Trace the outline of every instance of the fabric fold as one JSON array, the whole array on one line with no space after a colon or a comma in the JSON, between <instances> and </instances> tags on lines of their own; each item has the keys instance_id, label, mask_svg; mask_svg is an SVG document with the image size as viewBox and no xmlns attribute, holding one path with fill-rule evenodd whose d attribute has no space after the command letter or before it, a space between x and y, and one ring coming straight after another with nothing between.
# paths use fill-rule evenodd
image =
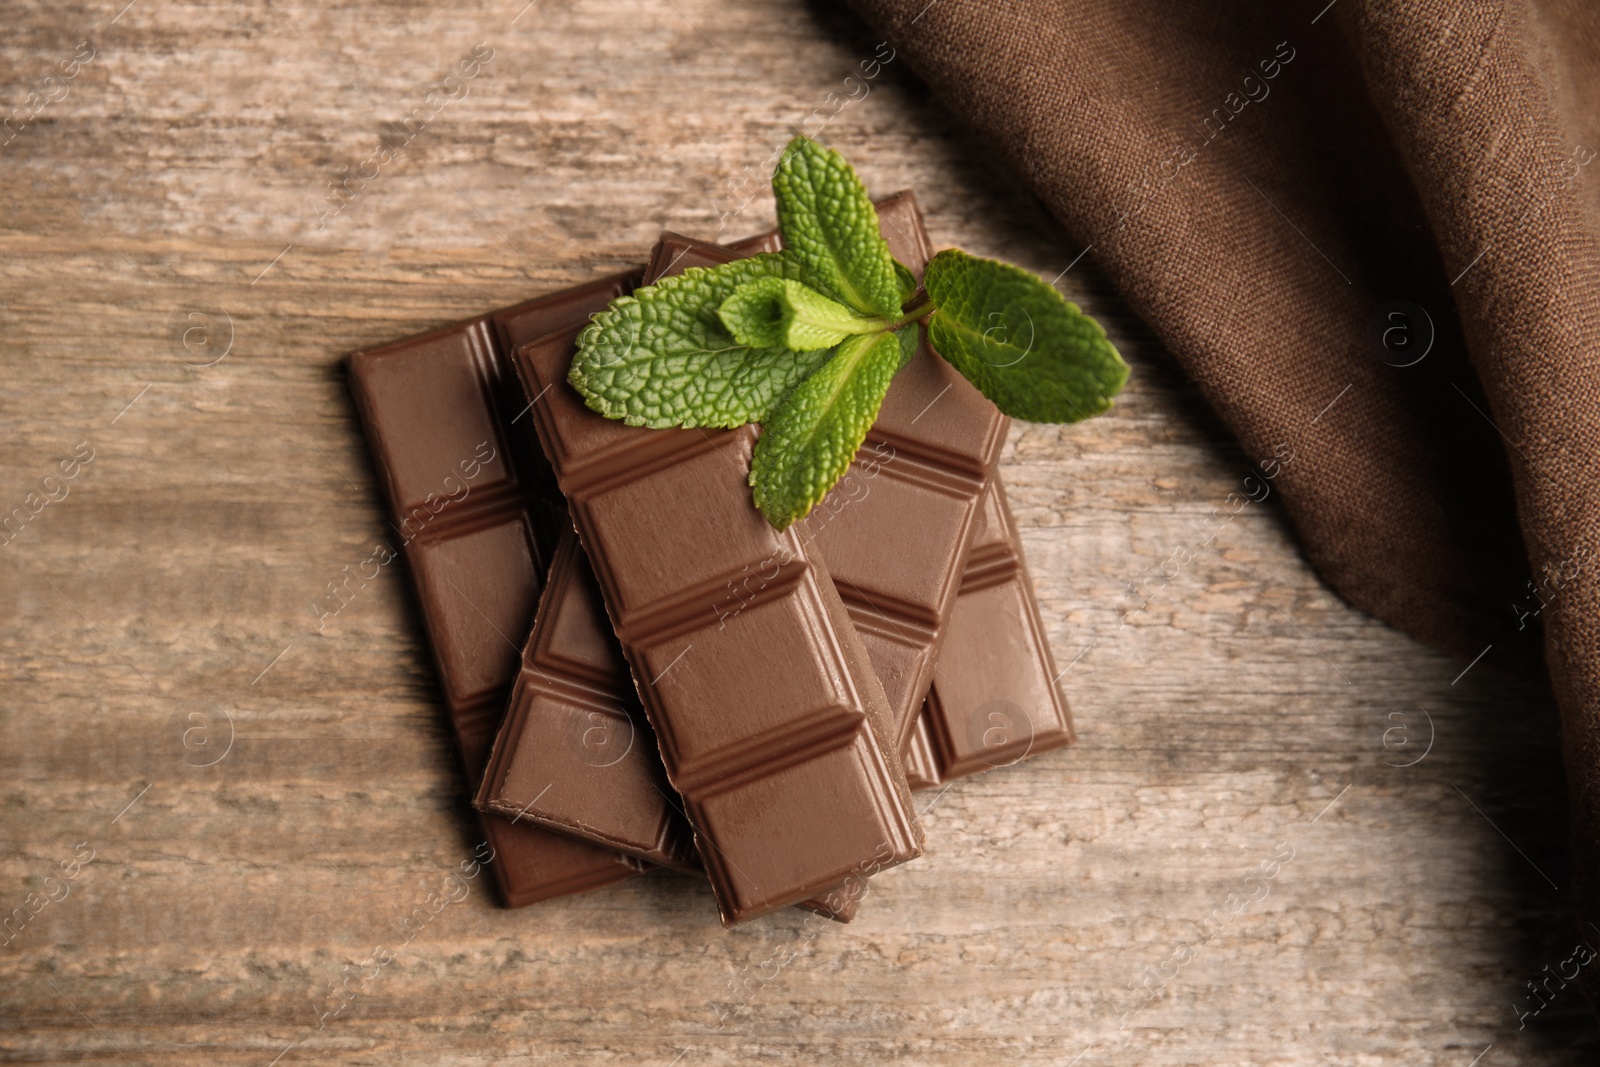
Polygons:
<instances>
[{"instance_id":1,"label":"fabric fold","mask_svg":"<svg viewBox=\"0 0 1600 1067\"><path fill-rule=\"evenodd\" d=\"M1600 349L1600 174L1590 172L1600 131L1588 118L1600 103L1600 10L1580 0L1462 4L1441 0L1275 4L1242 0L1201 10L1151 2L851 0L943 101L998 152L1081 244L1063 251L1063 265L1086 248L1192 378L1254 460L1279 459L1284 504L1309 562L1349 602L1441 649L1524 673L1547 668L1562 715L1562 743L1572 801L1574 867L1583 917L1600 923Z\"/></svg>"}]
</instances>

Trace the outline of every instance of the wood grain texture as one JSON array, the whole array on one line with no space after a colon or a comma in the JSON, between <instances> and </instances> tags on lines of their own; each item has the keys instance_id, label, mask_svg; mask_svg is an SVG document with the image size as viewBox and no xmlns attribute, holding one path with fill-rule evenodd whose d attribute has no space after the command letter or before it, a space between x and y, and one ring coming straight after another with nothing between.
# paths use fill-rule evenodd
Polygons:
<instances>
[{"instance_id":1,"label":"wood grain texture","mask_svg":"<svg viewBox=\"0 0 1600 1067\"><path fill-rule=\"evenodd\" d=\"M0 506L9 514L86 440L94 457L0 554L0 912L61 891L0 948L0 1056L17 1062L556 1064L916 1063L1187 1064L1556 1064L1596 1052L1584 1006L1569 988L1518 1029L1529 981L1572 955L1554 716L1544 691L1435 654L1345 606L1305 567L1273 497L1226 516L1251 469L1085 256L931 101L901 62L891 62L832 117L829 95L879 43L845 12L751 0L598 0L386 5L115 1L13 6L0 45L0 104L26 119L0 151ZM926 797L927 857L881 876L853 925L782 914L724 933L705 886L666 873L515 913L495 907L485 878L448 881L477 841L412 602L390 567L329 618L330 590L384 539L383 510L338 364L342 354L641 261L659 229L726 238L771 224L762 165L796 128L819 128L877 191L917 188L935 241L1021 263L1058 284L1109 325L1134 374L1116 410L1089 425L1014 428L1003 467L1080 735L1079 745ZM323 195L480 42L494 58L322 228ZM96 52L67 83L45 83L86 39ZM66 883L48 876L92 848L94 858ZM467 893L432 916L428 895ZM1245 880L1290 849L1269 880Z\"/></svg>"}]
</instances>

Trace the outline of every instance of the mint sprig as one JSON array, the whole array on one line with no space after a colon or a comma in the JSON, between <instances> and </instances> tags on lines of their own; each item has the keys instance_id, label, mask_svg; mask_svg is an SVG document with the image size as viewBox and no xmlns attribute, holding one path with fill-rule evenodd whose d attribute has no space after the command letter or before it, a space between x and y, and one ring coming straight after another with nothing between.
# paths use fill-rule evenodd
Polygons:
<instances>
[{"instance_id":1,"label":"mint sprig","mask_svg":"<svg viewBox=\"0 0 1600 1067\"><path fill-rule=\"evenodd\" d=\"M749 475L757 508L779 530L804 517L842 477L874 422L894 375L917 351L918 323L925 323L932 347L1007 415L1032 421L1073 422L1107 411L1129 372L1100 325L1037 276L1007 264L948 249L929 261L921 290L909 270L894 259L879 230L877 213L852 167L837 153L801 136L790 144L772 179L785 249L710 268L695 268L617 299L580 334L569 380L593 410L633 425L723 427L763 423Z\"/></svg>"}]
</instances>

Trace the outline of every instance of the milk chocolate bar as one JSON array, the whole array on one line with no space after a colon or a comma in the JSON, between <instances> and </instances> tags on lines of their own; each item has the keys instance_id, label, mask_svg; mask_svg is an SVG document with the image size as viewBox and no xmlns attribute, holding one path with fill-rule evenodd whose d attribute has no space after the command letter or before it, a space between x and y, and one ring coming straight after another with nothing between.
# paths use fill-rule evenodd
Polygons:
<instances>
[{"instance_id":1,"label":"milk chocolate bar","mask_svg":"<svg viewBox=\"0 0 1600 1067\"><path fill-rule=\"evenodd\" d=\"M1031 755L1067 746L1074 738L1069 709L1057 686L1058 678L1014 520L998 476L983 500L983 522L969 554L959 594L924 708L903 755L912 789L926 788L993 768L1010 765Z\"/></svg>"},{"instance_id":2,"label":"milk chocolate bar","mask_svg":"<svg viewBox=\"0 0 1600 1067\"><path fill-rule=\"evenodd\" d=\"M348 357L348 378L431 644L445 704L473 786L484 770L540 592L554 535L566 522L547 467L530 438L514 432L526 401L509 370L500 338L507 326L539 333L579 323L634 287L637 274L612 277L528 302L494 316L481 317ZM513 907L621 881L645 868L637 859L540 829L531 823L484 817L480 824L495 857L492 868L504 902Z\"/></svg>"},{"instance_id":3,"label":"milk chocolate bar","mask_svg":"<svg viewBox=\"0 0 1600 1067\"><path fill-rule=\"evenodd\" d=\"M830 571L852 576L852 595L846 601L854 623L870 636L888 635L873 645L875 670L911 687L904 695L920 702L953 602L967 540L982 520L977 503L996 456L1007 420L944 362L924 350L901 377L932 400L907 403L900 377L889 394L896 399L846 478L801 527L802 538L823 537ZM683 868L693 862L675 799L661 787L652 745L633 744L641 728L636 704L602 681L612 654L589 630L563 655L550 654L555 632L574 629L551 622L552 639L542 639L539 631L554 619L594 620L603 612L582 559L557 561L510 714L496 747L496 762L479 792L479 806L506 814L521 813L552 828L610 845L657 863ZM712 266L780 245L775 230L728 249L669 234L656 244L644 282L693 267ZM919 272L929 258L921 219L910 193L880 202L880 219L900 258ZM928 435L915 426L935 401L948 401L921 430L939 427L949 414L971 417L966 466L948 459L962 441L942 440L938 464L926 458ZM717 603L719 617L735 616L767 578L747 569ZM912 456L896 466L896 440L913 440ZM611 749L610 739L625 737L633 748ZM606 755L586 750L575 738L606 749ZM920 596L923 616L904 608ZM551 603L558 594L586 603Z\"/></svg>"},{"instance_id":4,"label":"milk chocolate bar","mask_svg":"<svg viewBox=\"0 0 1600 1067\"><path fill-rule=\"evenodd\" d=\"M746 481L757 430L645 430L609 420L587 409L567 381L577 328L519 348L515 359L546 455L550 459L655 735L669 782L681 798L725 925L800 901L921 854L921 837L899 762L896 731L880 686L822 560L793 530L778 533L752 506ZM752 568L771 576L739 611L719 613L714 606L721 591Z\"/></svg>"},{"instance_id":5,"label":"milk chocolate bar","mask_svg":"<svg viewBox=\"0 0 1600 1067\"><path fill-rule=\"evenodd\" d=\"M557 546L506 715L476 801L480 809L510 817L525 817L546 827L691 874L703 871L690 829L662 767L655 738L635 694L629 671L607 618L600 590L574 533L569 529Z\"/></svg>"}]
</instances>

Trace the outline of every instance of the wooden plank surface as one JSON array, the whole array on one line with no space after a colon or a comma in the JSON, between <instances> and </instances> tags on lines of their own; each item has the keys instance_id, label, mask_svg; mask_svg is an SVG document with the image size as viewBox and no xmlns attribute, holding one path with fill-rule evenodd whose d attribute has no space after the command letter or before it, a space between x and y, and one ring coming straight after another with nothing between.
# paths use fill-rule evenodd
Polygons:
<instances>
[{"instance_id":1,"label":"wooden plank surface","mask_svg":"<svg viewBox=\"0 0 1600 1067\"><path fill-rule=\"evenodd\" d=\"M0 910L29 916L0 946L0 1056L17 1062L555 1064L923 1063L1507 1065L1576 1062L1596 1049L1579 993L1550 980L1540 1013L1526 983L1573 966L1556 722L1544 691L1436 654L1343 605L1300 559L1275 497L1237 506L1256 457L1241 455L1070 237L1009 180L896 59L848 85L859 64L889 50L843 9L748 0L472 0L450 5L118 0L12 5L0 41L0 104L15 111L0 135L0 506L30 508L0 567ZM390 566L331 617L329 585L370 557L385 534L379 497L338 364L343 353L639 262L660 228L726 238L771 224L763 167L796 128L820 134L856 162L874 192L916 187L935 239L1035 269L1106 321L1135 371L1119 407L1088 426L1015 428L1003 467L1080 732L1079 746L925 796L928 856L876 879L860 920L845 928L785 913L724 933L705 887L665 873L516 913L495 907L485 877L449 881L477 842L406 580ZM373 171L384 127L421 108L427 125ZM476 75L428 93L478 48ZM400 920L447 895L452 901L405 934ZM371 176L329 201L346 168Z\"/></svg>"}]
</instances>

